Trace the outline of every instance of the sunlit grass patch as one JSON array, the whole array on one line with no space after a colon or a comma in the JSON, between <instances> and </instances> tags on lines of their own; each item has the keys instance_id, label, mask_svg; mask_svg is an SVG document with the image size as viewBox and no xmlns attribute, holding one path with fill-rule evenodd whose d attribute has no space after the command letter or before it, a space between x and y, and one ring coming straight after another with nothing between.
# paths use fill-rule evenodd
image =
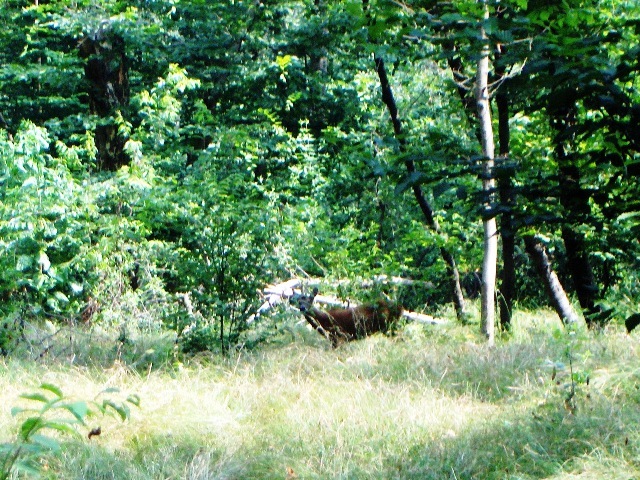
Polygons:
<instances>
[{"instance_id":1,"label":"sunlit grass patch","mask_svg":"<svg viewBox=\"0 0 640 480\"><path fill-rule=\"evenodd\" d=\"M47 478L83 479L229 478L328 478L488 478L601 478L609 470L614 478L637 478L640 469L639 386L637 339L613 330L606 335L581 331L571 334L562 330L547 331L546 313L541 321L534 316L529 325L520 325L525 333L502 339L494 348L487 347L473 326L409 326L393 337L378 335L333 349L319 336L269 344L253 350L241 350L228 357L204 356L166 364L162 368L141 370L119 360L107 367L28 363L8 359L0 367L0 401L6 406L0 417L3 438L9 438L16 424L7 411L20 394L43 381L59 384L72 397L89 398L108 387L139 394L142 401L127 423L101 419L102 435L82 442L70 441L62 453L47 460Z\"/></svg>"}]
</instances>

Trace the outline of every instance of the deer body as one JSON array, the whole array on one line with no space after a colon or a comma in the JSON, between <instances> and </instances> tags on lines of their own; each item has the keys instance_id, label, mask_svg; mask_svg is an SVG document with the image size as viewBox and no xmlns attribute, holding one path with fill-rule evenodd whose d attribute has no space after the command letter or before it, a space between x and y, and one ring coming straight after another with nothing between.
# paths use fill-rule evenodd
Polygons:
<instances>
[{"instance_id":1,"label":"deer body","mask_svg":"<svg viewBox=\"0 0 640 480\"><path fill-rule=\"evenodd\" d=\"M334 348L343 341L349 341L363 338L374 333L381 332L385 334L402 313L402 308L383 300L371 305L365 305L352 308L335 308L324 311L313 306L313 301L318 292L317 288L314 288L312 295L300 295L291 298L291 302L297 306L314 329L331 341Z\"/></svg>"}]
</instances>

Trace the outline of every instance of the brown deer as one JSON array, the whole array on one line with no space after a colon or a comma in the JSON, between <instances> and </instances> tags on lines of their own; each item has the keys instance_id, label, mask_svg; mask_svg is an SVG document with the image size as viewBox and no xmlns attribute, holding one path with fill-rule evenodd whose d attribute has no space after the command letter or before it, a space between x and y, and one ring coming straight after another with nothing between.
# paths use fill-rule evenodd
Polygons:
<instances>
[{"instance_id":1,"label":"brown deer","mask_svg":"<svg viewBox=\"0 0 640 480\"><path fill-rule=\"evenodd\" d=\"M352 308L335 308L325 311L319 309L313 306L313 301L318 293L318 289L314 288L311 295L296 294L291 297L290 302L298 307L312 327L329 340L334 348L344 341L360 339L377 332L386 333L399 318L402 313L402 307L383 300L371 305L365 305Z\"/></svg>"}]
</instances>

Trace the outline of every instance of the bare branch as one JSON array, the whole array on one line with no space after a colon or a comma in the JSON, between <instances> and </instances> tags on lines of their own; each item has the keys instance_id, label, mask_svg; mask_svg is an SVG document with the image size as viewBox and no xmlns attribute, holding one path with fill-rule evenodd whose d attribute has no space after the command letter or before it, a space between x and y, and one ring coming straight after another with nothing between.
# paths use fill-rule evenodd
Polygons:
<instances>
[{"instance_id":1,"label":"bare branch","mask_svg":"<svg viewBox=\"0 0 640 480\"><path fill-rule=\"evenodd\" d=\"M296 293L300 292L299 287L303 286L301 279L291 279L276 285L270 285L264 288L261 294L265 299L264 303L260 306L254 314L249 317L247 323L253 323L257 318ZM387 284L409 286L419 286L429 288L434 288L431 282L418 281L394 276L380 275L371 280L363 280L356 283L365 288L371 287L378 284ZM335 296L327 295L317 295L314 300L318 303L329 306L336 306L346 308L356 308L358 305L350 301L343 300ZM409 311L404 311L402 316L409 320L421 323L434 324L442 324L447 322L442 319L437 319L432 316ZM306 286L318 286L324 282L320 279L308 279L305 283ZM338 280L332 285L345 285L355 283L350 280Z\"/></svg>"}]
</instances>

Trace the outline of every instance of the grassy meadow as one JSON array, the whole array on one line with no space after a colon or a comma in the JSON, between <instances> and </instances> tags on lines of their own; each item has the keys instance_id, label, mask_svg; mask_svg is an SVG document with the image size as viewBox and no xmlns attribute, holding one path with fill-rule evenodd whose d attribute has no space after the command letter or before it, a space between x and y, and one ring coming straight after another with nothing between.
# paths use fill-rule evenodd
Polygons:
<instances>
[{"instance_id":1,"label":"grassy meadow","mask_svg":"<svg viewBox=\"0 0 640 480\"><path fill-rule=\"evenodd\" d=\"M137 393L142 401L125 424L110 416L91 418L81 439L64 438L62 451L41 459L43 478L68 479L335 479L640 479L640 369L637 334L629 336L613 327L605 333L563 331L551 312L518 313L513 332L489 349L477 333L477 326L408 326L394 337L376 336L333 349L318 335L298 325L256 349L239 351L228 357L204 356L187 360L152 363L158 352L171 348L169 339L133 339L126 362L121 352L108 360L109 345L89 347L76 342L76 350L58 358L21 361L11 357L0 360L0 442L14 439L21 419L10 416L11 407L25 403L18 395L35 390L42 381L58 385L69 398L89 400L107 387L117 387L122 395ZM87 440L86 431L99 425L103 434Z\"/></svg>"}]
</instances>

